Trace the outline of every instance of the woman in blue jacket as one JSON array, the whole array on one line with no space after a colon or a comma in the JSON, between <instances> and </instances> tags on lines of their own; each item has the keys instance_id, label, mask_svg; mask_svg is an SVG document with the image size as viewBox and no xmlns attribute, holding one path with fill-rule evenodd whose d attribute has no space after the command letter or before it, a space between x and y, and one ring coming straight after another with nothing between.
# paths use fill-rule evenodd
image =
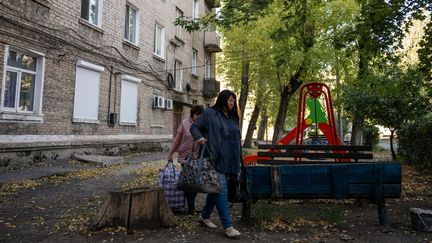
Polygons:
<instances>
[{"instance_id":1,"label":"woman in blue jacket","mask_svg":"<svg viewBox=\"0 0 432 243\"><path fill-rule=\"evenodd\" d=\"M211 154L215 159L215 167L219 175L221 189L220 193L209 193L206 199L206 203L198 220L208 227L213 228L218 227L210 220L210 216L215 206L217 208L221 222L227 236L233 238L240 236L240 232L233 227L232 219L229 212L227 193L227 181L228 177L239 178L242 152L241 151L241 138L239 126L239 118L235 93L229 90L222 90L218 96L215 103L212 107L205 109L196 122L192 125L190 129L192 136L196 139L199 144L207 143L209 149Z\"/></svg>"}]
</instances>

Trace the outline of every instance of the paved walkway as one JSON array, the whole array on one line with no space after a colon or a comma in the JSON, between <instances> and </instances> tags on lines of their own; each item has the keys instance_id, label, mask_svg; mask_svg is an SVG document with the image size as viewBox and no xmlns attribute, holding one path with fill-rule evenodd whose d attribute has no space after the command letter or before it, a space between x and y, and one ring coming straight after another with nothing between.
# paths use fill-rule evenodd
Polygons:
<instances>
[{"instance_id":1,"label":"paved walkway","mask_svg":"<svg viewBox=\"0 0 432 243\"><path fill-rule=\"evenodd\" d=\"M0 171L0 185L27 180L32 180L55 175L63 175L67 173L104 166L108 166L123 163L131 164L146 161L152 161L166 158L166 152L159 152L155 153L149 153L130 156L111 156L89 155L74 156L75 158L86 163L72 163L69 161L57 161L44 163L13 170L9 171Z\"/></svg>"}]
</instances>

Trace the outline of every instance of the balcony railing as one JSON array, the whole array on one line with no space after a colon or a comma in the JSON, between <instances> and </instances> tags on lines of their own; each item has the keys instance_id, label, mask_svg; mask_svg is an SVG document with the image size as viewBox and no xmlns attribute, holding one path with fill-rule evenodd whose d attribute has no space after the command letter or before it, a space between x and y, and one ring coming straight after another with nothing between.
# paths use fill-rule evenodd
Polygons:
<instances>
[{"instance_id":1,"label":"balcony railing","mask_svg":"<svg viewBox=\"0 0 432 243\"><path fill-rule=\"evenodd\" d=\"M209 8L221 7L220 6L220 0L205 0L205 1Z\"/></svg>"},{"instance_id":2,"label":"balcony railing","mask_svg":"<svg viewBox=\"0 0 432 243\"><path fill-rule=\"evenodd\" d=\"M216 32L212 31L207 31L205 32L204 41L204 47L209 51L213 53L216 52L221 52L222 50L220 46L220 37Z\"/></svg>"},{"instance_id":3,"label":"balcony railing","mask_svg":"<svg viewBox=\"0 0 432 243\"><path fill-rule=\"evenodd\" d=\"M206 98L216 98L220 91L220 83L218 80L217 82L215 78L204 78L203 89L203 96Z\"/></svg>"}]
</instances>

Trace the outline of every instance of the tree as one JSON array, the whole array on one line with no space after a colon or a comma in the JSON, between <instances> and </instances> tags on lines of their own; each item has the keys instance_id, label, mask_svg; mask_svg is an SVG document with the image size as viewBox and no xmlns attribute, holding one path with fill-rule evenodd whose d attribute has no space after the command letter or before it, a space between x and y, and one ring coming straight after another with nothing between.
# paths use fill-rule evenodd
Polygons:
<instances>
[{"instance_id":1,"label":"tree","mask_svg":"<svg viewBox=\"0 0 432 243\"><path fill-rule=\"evenodd\" d=\"M354 32L346 35L348 39L355 38L357 44L358 66L357 78L346 87L345 94L346 110L350 112L353 118L353 128L351 140L352 144L360 145L362 142L362 133L364 121L369 111L374 105L371 101L369 95L374 89L374 80L371 68L378 68L394 57L397 50L402 47L402 40L404 36L403 25L409 15L426 5L426 1L407 1L403 0L387 1L374 0L370 1L359 0L360 9L360 15Z\"/></svg>"},{"instance_id":2,"label":"tree","mask_svg":"<svg viewBox=\"0 0 432 243\"><path fill-rule=\"evenodd\" d=\"M402 70L398 65L388 65L386 71L378 73L374 82L374 91L371 98L374 104L367 115L367 118L390 129L391 133L390 138L390 144L393 160L397 159L393 144L395 132L408 122L424 116L427 112L431 104L430 103L425 95L424 80L421 76L421 73L415 69Z\"/></svg>"}]
</instances>

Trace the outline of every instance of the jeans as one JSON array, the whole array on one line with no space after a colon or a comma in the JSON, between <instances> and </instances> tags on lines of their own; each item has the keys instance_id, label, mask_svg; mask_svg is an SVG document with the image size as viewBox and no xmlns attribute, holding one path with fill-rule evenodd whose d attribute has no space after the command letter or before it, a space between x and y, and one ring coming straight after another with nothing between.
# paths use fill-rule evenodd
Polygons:
<instances>
[{"instance_id":1,"label":"jeans","mask_svg":"<svg viewBox=\"0 0 432 243\"><path fill-rule=\"evenodd\" d=\"M205 219L209 219L215 205L219 213L219 217L224 229L232 226L232 220L229 211L227 193L227 184L226 175L222 173L219 173L219 177L221 190L220 193L209 193L207 196L205 205L201 212L201 217Z\"/></svg>"}]
</instances>

